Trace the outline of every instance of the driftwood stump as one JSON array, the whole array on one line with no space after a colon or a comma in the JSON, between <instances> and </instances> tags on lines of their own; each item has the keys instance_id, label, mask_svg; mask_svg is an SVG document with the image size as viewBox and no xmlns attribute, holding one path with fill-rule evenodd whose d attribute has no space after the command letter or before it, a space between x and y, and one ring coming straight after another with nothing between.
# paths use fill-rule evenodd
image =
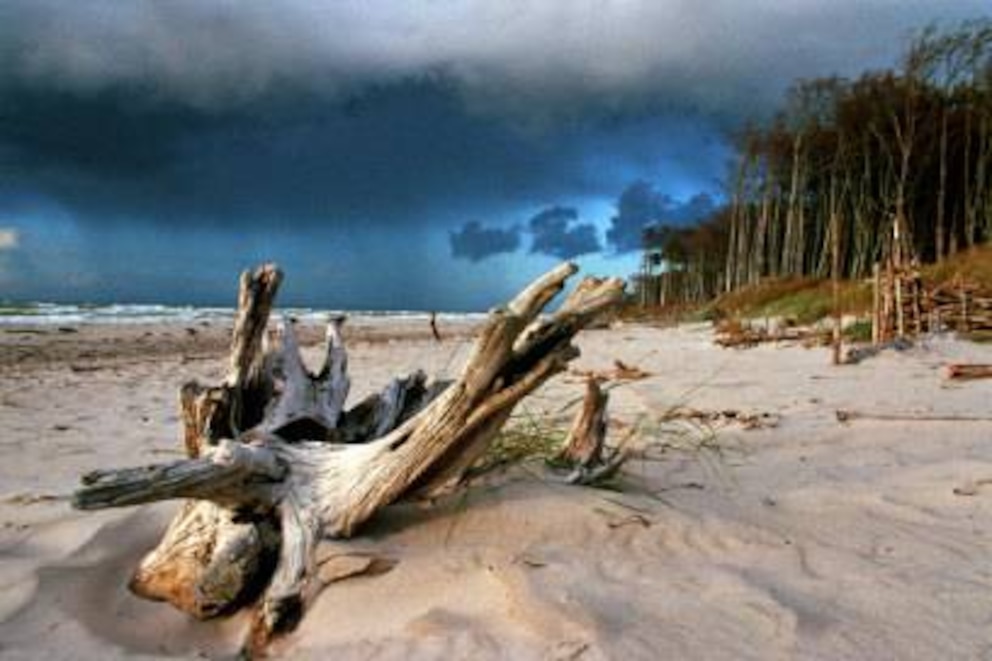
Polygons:
<instances>
[{"instance_id":1,"label":"driftwood stump","mask_svg":"<svg viewBox=\"0 0 992 661\"><path fill-rule=\"evenodd\" d=\"M74 495L74 506L86 510L133 505L174 498L188 498L158 546L141 561L130 586L140 596L164 600L197 617L210 617L257 602L248 652L260 650L274 634L293 628L317 587L315 550L321 538L349 538L380 509L403 498L441 495L461 485L520 400L579 355L571 341L577 332L622 299L622 280L585 278L555 313L539 316L577 268L567 262L536 280L505 306L492 311L459 378L451 383L429 383L422 372L396 379L376 394L345 411L349 382L340 318L328 323L323 365L315 375L303 365L292 323L282 319L270 335L267 323L282 272L269 264L242 275L227 379L218 387L187 383L180 392L186 460L140 468L96 471L83 477L83 485Z\"/></svg>"},{"instance_id":2,"label":"driftwood stump","mask_svg":"<svg viewBox=\"0 0 992 661\"><path fill-rule=\"evenodd\" d=\"M600 380L591 375L586 382L586 390L581 407L577 412L562 448L552 461L554 465L569 469L565 481L572 484L595 484L608 479L616 473L629 456L622 442L612 449L606 448L608 392L601 387Z\"/></svg>"}]
</instances>

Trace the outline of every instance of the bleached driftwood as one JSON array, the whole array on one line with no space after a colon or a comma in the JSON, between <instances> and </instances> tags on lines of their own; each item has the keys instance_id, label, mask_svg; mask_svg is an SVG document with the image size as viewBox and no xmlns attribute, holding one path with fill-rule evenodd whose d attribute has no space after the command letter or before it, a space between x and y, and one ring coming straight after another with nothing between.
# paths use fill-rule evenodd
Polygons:
<instances>
[{"instance_id":1,"label":"bleached driftwood","mask_svg":"<svg viewBox=\"0 0 992 661\"><path fill-rule=\"evenodd\" d=\"M255 650L274 634L294 626L315 586L315 549L321 537L348 538L381 508L404 497L440 495L460 485L520 400L579 354L571 342L575 334L622 298L622 280L586 278L552 315L538 316L577 268L565 263L533 282L506 306L492 312L460 377L453 384L427 384L422 372L392 381L381 393L342 413L349 385L340 319L329 324L322 370L312 375L303 365L291 323L281 322L271 346L266 347L266 320L282 275L273 265L242 275L229 376L218 389L188 383L181 392L186 460L137 469L99 471L86 476L73 501L81 510L125 506L173 498L190 498L174 520L160 545L142 561L131 585L141 595L164 600L202 618L241 606L261 594L251 637Z\"/></svg>"},{"instance_id":2,"label":"bleached driftwood","mask_svg":"<svg viewBox=\"0 0 992 661\"><path fill-rule=\"evenodd\" d=\"M606 409L609 397L597 378L591 377L586 380L586 390L581 409L577 412L562 448L551 463L569 469L565 481L572 484L594 484L610 478L616 473L627 458L627 454L622 444L612 449L606 449L607 418Z\"/></svg>"},{"instance_id":3,"label":"bleached driftwood","mask_svg":"<svg viewBox=\"0 0 992 661\"><path fill-rule=\"evenodd\" d=\"M159 545L143 558L129 585L133 592L146 598L166 601L199 618L211 617L232 610L256 597L274 566L279 547L278 521L272 512L256 512L248 515L239 507L228 508L209 500L192 500L185 503L170 525ZM181 386L180 398L184 442L188 458L196 459L226 438L234 438L240 431L261 422L266 402L273 396L274 386L263 347L270 312L282 278L281 272L274 265L264 265L252 272L246 271L241 275L237 311L232 336L228 373L221 386L209 387L193 381Z\"/></svg>"},{"instance_id":4,"label":"bleached driftwood","mask_svg":"<svg viewBox=\"0 0 992 661\"><path fill-rule=\"evenodd\" d=\"M951 364L947 366L947 378L957 380L970 380L988 378L992 378L992 365L986 364Z\"/></svg>"}]
</instances>

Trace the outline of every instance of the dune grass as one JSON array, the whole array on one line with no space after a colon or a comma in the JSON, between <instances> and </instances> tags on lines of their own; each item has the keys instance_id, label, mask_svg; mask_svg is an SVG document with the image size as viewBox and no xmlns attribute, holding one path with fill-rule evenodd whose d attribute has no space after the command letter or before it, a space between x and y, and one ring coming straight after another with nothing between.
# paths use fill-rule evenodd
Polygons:
<instances>
[{"instance_id":1,"label":"dune grass","mask_svg":"<svg viewBox=\"0 0 992 661\"><path fill-rule=\"evenodd\" d=\"M716 321L729 318L738 319L782 318L801 325L813 324L833 314L833 289L830 279L796 278L767 278L761 282L720 296L702 305L643 309L634 302L630 302L621 313L621 319L652 322L699 321ZM992 293L992 243L966 250L938 264L928 265L922 269L921 276L927 288L961 279L975 285L982 291ZM857 281L849 280L841 283L840 299L843 314L864 317L870 315L872 300L872 284L870 279ZM864 335L863 327L850 331L856 335ZM988 336L980 336L977 340L988 340Z\"/></svg>"},{"instance_id":2,"label":"dune grass","mask_svg":"<svg viewBox=\"0 0 992 661\"><path fill-rule=\"evenodd\" d=\"M500 432L473 471L479 475L499 468L533 460L551 461L561 448L567 435L567 422L555 422L544 416L539 416L526 411L512 417Z\"/></svg>"},{"instance_id":3,"label":"dune grass","mask_svg":"<svg viewBox=\"0 0 992 661\"><path fill-rule=\"evenodd\" d=\"M938 264L930 265L923 269L922 276L925 283L932 285L951 282L957 279L962 279L976 285L983 291L992 292L992 244L987 244L962 252Z\"/></svg>"},{"instance_id":4,"label":"dune grass","mask_svg":"<svg viewBox=\"0 0 992 661\"><path fill-rule=\"evenodd\" d=\"M832 314L834 305L832 283L828 280L792 278L788 279L768 279L758 284L723 295L709 304L700 313L703 318L711 319L734 318L784 318L798 324L812 324ZM870 282L846 281L841 283L840 302L844 314L862 315L870 312L872 292Z\"/></svg>"}]
</instances>

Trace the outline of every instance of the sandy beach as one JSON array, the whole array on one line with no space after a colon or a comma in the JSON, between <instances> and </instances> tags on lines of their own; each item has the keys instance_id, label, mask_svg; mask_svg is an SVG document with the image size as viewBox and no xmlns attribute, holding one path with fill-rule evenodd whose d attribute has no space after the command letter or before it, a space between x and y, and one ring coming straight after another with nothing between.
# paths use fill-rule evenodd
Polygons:
<instances>
[{"instance_id":1,"label":"sandy beach","mask_svg":"<svg viewBox=\"0 0 992 661\"><path fill-rule=\"evenodd\" d=\"M652 375L611 390L611 438L637 425L643 457L625 465L622 492L570 487L548 481L538 465L516 467L433 506L392 506L348 545L329 544L324 555L368 553L395 563L388 572L334 582L321 593L296 632L274 645L274 655L286 658L407 659L992 659L992 400L992 381L948 382L941 369L949 362L992 362L992 348L940 337L903 352L886 351L857 365L831 367L828 350L783 343L742 350L719 349L707 325L666 329L628 325L580 333L577 369L609 369L617 358ZM0 659L225 657L236 653L247 623L244 614L202 624L165 605L134 598L125 587L138 559L157 542L177 503L91 513L74 512L64 499L85 472L100 467L142 465L182 456L175 393L191 377L214 383L224 376L228 329L222 325L170 325L0 328ZM442 377L456 374L470 346L471 323L441 325L444 342L436 343L423 323L348 329L353 402L394 376L419 367ZM582 395L581 378L562 374L524 401L517 414L568 423L567 403ZM657 420L675 407L767 415L755 430L730 421L661 425ZM983 417L987 420L836 419L837 409L899 418ZM317 329L302 334L313 349Z\"/></svg>"}]
</instances>

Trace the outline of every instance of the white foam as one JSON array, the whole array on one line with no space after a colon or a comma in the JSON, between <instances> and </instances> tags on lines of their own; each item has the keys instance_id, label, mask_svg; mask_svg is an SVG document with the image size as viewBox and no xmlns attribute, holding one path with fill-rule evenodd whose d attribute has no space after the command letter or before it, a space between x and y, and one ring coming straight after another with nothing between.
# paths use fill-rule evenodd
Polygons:
<instances>
[{"instance_id":1,"label":"white foam","mask_svg":"<svg viewBox=\"0 0 992 661\"><path fill-rule=\"evenodd\" d=\"M176 306L156 304L124 304L90 305L61 304L41 302L25 304L0 304L0 326L115 324L175 323L184 324L206 321L228 322L234 318L234 309L221 307ZM276 314L282 314L306 323L322 323L331 317L343 315L352 320L368 324L389 323L398 320L427 322L430 312L410 310L377 311L373 310L335 310L304 307L276 309ZM485 315L481 313L438 313L439 321L456 321L482 319Z\"/></svg>"}]
</instances>

